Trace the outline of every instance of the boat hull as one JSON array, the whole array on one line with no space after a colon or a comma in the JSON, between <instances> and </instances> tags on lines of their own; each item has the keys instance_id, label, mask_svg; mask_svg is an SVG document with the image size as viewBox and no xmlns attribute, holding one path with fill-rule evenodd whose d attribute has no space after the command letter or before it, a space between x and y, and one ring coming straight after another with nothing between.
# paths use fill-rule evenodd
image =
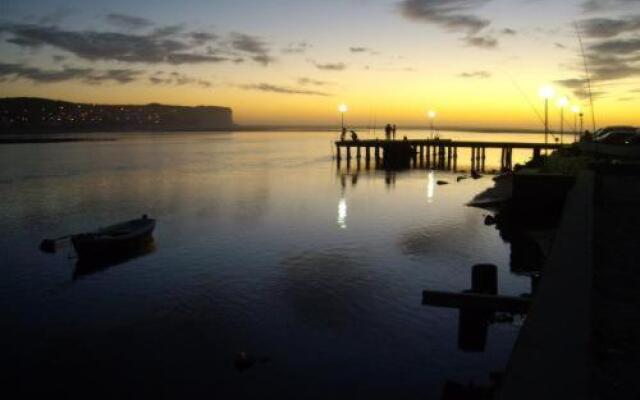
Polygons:
<instances>
[{"instance_id":1,"label":"boat hull","mask_svg":"<svg viewBox=\"0 0 640 400\"><path fill-rule=\"evenodd\" d=\"M149 219L139 219L130 221L100 230L93 233L87 233L75 235L71 238L72 243L76 252L80 258L98 258L126 253L143 247L153 239L152 236L155 225L155 220Z\"/></svg>"}]
</instances>

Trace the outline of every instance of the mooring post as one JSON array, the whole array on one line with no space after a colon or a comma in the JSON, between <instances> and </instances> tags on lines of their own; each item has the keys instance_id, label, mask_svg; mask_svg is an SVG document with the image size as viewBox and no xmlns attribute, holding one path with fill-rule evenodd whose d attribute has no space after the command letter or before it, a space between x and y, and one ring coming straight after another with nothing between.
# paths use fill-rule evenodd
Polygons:
<instances>
[{"instance_id":1,"label":"mooring post","mask_svg":"<svg viewBox=\"0 0 640 400\"><path fill-rule=\"evenodd\" d=\"M359 161L361 158L361 147L360 145L356 145L357 152L356 156Z\"/></svg>"},{"instance_id":2,"label":"mooring post","mask_svg":"<svg viewBox=\"0 0 640 400\"><path fill-rule=\"evenodd\" d=\"M497 295L498 291L498 282L497 267L492 264L477 264L472 267L472 292L493 295Z\"/></svg>"},{"instance_id":3,"label":"mooring post","mask_svg":"<svg viewBox=\"0 0 640 400\"><path fill-rule=\"evenodd\" d=\"M454 171L457 171L457 156L458 158L457 152L458 146L454 147L454 152L453 167Z\"/></svg>"},{"instance_id":4,"label":"mooring post","mask_svg":"<svg viewBox=\"0 0 640 400\"><path fill-rule=\"evenodd\" d=\"M347 156L347 160L351 160L351 146L347 146L346 148Z\"/></svg>"},{"instance_id":5,"label":"mooring post","mask_svg":"<svg viewBox=\"0 0 640 400\"><path fill-rule=\"evenodd\" d=\"M481 168L483 172L485 171L486 163L486 147L484 147L482 148L481 163Z\"/></svg>"},{"instance_id":6,"label":"mooring post","mask_svg":"<svg viewBox=\"0 0 640 400\"><path fill-rule=\"evenodd\" d=\"M475 147L471 147L471 170L474 171L475 171Z\"/></svg>"},{"instance_id":7,"label":"mooring post","mask_svg":"<svg viewBox=\"0 0 640 400\"><path fill-rule=\"evenodd\" d=\"M336 145L336 157L337 161L341 161L341 148L337 143Z\"/></svg>"},{"instance_id":8,"label":"mooring post","mask_svg":"<svg viewBox=\"0 0 640 400\"><path fill-rule=\"evenodd\" d=\"M367 145L365 149L365 157L367 162L371 161L370 160L370 146Z\"/></svg>"},{"instance_id":9,"label":"mooring post","mask_svg":"<svg viewBox=\"0 0 640 400\"><path fill-rule=\"evenodd\" d=\"M380 159L380 147L378 143L376 143L375 146L374 153L376 164L379 163Z\"/></svg>"}]
</instances>

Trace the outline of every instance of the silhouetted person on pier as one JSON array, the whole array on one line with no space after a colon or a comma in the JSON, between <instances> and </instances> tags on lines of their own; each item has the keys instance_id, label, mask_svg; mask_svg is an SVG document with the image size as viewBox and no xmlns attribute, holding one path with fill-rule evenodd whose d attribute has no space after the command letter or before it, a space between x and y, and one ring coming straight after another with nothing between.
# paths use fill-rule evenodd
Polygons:
<instances>
[{"instance_id":1,"label":"silhouetted person on pier","mask_svg":"<svg viewBox=\"0 0 640 400\"><path fill-rule=\"evenodd\" d=\"M347 130L346 128L342 128L341 136L340 137L340 141L345 141L346 139Z\"/></svg>"},{"instance_id":2,"label":"silhouetted person on pier","mask_svg":"<svg viewBox=\"0 0 640 400\"><path fill-rule=\"evenodd\" d=\"M354 142L358 141L358 137L357 133L353 130L349 131L351 132L351 137Z\"/></svg>"},{"instance_id":3,"label":"silhouetted person on pier","mask_svg":"<svg viewBox=\"0 0 640 400\"><path fill-rule=\"evenodd\" d=\"M392 132L392 128L390 124L387 124L385 127L385 134L386 140L390 140L391 138Z\"/></svg>"},{"instance_id":4,"label":"silhouetted person on pier","mask_svg":"<svg viewBox=\"0 0 640 400\"><path fill-rule=\"evenodd\" d=\"M397 129L395 123L392 127L392 139L395 140L396 138L396 131Z\"/></svg>"}]
</instances>

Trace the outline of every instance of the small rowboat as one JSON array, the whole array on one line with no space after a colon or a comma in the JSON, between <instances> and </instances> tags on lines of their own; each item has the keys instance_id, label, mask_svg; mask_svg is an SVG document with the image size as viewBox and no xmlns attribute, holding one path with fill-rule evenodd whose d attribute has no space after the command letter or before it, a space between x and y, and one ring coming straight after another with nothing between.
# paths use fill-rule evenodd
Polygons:
<instances>
[{"instance_id":1,"label":"small rowboat","mask_svg":"<svg viewBox=\"0 0 640 400\"><path fill-rule=\"evenodd\" d=\"M94 232L78 234L71 236L71 240L76 251L79 257L84 258L103 257L134 250L147 243L152 239L152 234L155 227L155 219L150 219L145 215L141 218L128 221L100 229Z\"/></svg>"}]
</instances>

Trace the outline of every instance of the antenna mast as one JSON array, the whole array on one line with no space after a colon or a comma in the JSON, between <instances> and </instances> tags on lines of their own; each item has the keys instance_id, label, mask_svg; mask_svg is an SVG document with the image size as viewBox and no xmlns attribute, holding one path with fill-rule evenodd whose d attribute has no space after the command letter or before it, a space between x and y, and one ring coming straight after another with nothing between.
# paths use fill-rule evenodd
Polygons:
<instances>
[{"instance_id":1,"label":"antenna mast","mask_svg":"<svg viewBox=\"0 0 640 400\"><path fill-rule=\"evenodd\" d=\"M575 23L576 32L578 37L579 42L585 70L587 87L589 96L591 112L593 130L595 133L596 127L595 113L594 106L593 97L591 87L591 82L590 73L585 52L582 38L577 20Z\"/></svg>"}]
</instances>

